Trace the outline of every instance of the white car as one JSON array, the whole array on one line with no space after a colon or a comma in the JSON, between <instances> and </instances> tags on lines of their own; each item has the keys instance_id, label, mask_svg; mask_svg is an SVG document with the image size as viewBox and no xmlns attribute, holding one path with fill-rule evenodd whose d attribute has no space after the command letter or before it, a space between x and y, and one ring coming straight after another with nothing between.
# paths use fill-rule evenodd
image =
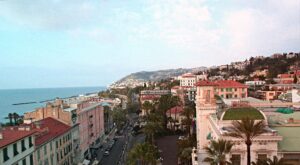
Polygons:
<instances>
[{"instance_id":1,"label":"white car","mask_svg":"<svg viewBox=\"0 0 300 165\"><path fill-rule=\"evenodd\" d=\"M183 136L179 136L178 140L184 140L186 138Z\"/></svg>"},{"instance_id":2,"label":"white car","mask_svg":"<svg viewBox=\"0 0 300 165\"><path fill-rule=\"evenodd\" d=\"M104 153L104 156L108 156L110 154L109 151L106 150Z\"/></svg>"}]
</instances>

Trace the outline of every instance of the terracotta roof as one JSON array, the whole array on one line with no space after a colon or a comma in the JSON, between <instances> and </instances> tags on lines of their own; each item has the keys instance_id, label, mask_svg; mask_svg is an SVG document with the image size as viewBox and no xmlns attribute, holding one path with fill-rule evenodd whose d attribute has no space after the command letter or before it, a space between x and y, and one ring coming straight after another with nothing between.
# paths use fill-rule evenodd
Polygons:
<instances>
[{"instance_id":1,"label":"terracotta roof","mask_svg":"<svg viewBox=\"0 0 300 165\"><path fill-rule=\"evenodd\" d=\"M179 86L175 86L170 89L179 89L181 87Z\"/></svg>"},{"instance_id":2,"label":"terracotta roof","mask_svg":"<svg viewBox=\"0 0 300 165\"><path fill-rule=\"evenodd\" d=\"M217 86L217 84L213 82L205 80L201 80L203 81L199 81L194 85L199 86Z\"/></svg>"},{"instance_id":3,"label":"terracotta roof","mask_svg":"<svg viewBox=\"0 0 300 165\"><path fill-rule=\"evenodd\" d=\"M236 81L230 80L218 80L220 81L215 81L215 83L220 87L224 87L222 88L229 87L234 87L247 88L248 86L244 84L240 83Z\"/></svg>"},{"instance_id":4,"label":"terracotta roof","mask_svg":"<svg viewBox=\"0 0 300 165\"><path fill-rule=\"evenodd\" d=\"M8 145L18 141L35 133L37 131L33 130L21 130L18 128L25 128L23 127L4 127L1 132L3 137L3 139L0 139L0 148L4 147Z\"/></svg>"},{"instance_id":5,"label":"terracotta roof","mask_svg":"<svg viewBox=\"0 0 300 165\"><path fill-rule=\"evenodd\" d=\"M166 113L167 115L170 114L171 111L171 114L179 114L183 112L183 107L181 106L177 106L175 107L174 107L168 110L167 111Z\"/></svg>"},{"instance_id":6,"label":"terracotta roof","mask_svg":"<svg viewBox=\"0 0 300 165\"><path fill-rule=\"evenodd\" d=\"M37 129L38 131L35 144L38 146L59 136L65 133L71 129L71 126L69 126L53 118L49 117L42 120L38 121L40 125L40 129Z\"/></svg>"},{"instance_id":7,"label":"terracotta roof","mask_svg":"<svg viewBox=\"0 0 300 165\"><path fill-rule=\"evenodd\" d=\"M194 75L183 75L182 78L193 78L197 76Z\"/></svg>"},{"instance_id":8,"label":"terracotta roof","mask_svg":"<svg viewBox=\"0 0 300 165\"><path fill-rule=\"evenodd\" d=\"M294 75L292 74L279 74L278 77L281 78L293 78Z\"/></svg>"},{"instance_id":9,"label":"terracotta roof","mask_svg":"<svg viewBox=\"0 0 300 165\"><path fill-rule=\"evenodd\" d=\"M150 95L144 95L139 98L142 100L152 100L160 98L160 96Z\"/></svg>"}]
</instances>

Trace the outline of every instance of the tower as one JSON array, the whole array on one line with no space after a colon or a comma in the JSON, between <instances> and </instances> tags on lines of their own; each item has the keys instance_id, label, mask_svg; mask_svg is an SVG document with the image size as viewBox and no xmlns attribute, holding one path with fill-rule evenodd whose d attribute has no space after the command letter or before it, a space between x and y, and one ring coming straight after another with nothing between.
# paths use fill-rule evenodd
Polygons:
<instances>
[{"instance_id":1,"label":"tower","mask_svg":"<svg viewBox=\"0 0 300 165\"><path fill-rule=\"evenodd\" d=\"M207 145L209 141L207 138L208 137L210 133L209 126L209 116L212 114L216 113L217 105L216 107L215 92L215 86L218 86L214 83L209 81L200 81L196 83L197 88L196 103L196 117L197 137L197 144L198 162L202 162L200 163L203 164L203 160L206 156L206 154L204 150L203 151L203 147Z\"/></svg>"}]
</instances>

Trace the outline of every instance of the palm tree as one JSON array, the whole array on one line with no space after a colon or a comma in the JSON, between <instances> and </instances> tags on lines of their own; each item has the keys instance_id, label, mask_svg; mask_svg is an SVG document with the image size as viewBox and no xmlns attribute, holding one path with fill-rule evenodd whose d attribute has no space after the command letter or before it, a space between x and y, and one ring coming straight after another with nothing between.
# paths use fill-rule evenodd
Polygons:
<instances>
[{"instance_id":1,"label":"palm tree","mask_svg":"<svg viewBox=\"0 0 300 165\"><path fill-rule=\"evenodd\" d=\"M146 119L147 124L144 126L143 131L147 136L147 137L152 144L154 144L154 136L155 134L161 132L159 131L163 130L162 121L161 122L162 118L161 117L154 113L150 114L149 114Z\"/></svg>"},{"instance_id":2,"label":"palm tree","mask_svg":"<svg viewBox=\"0 0 300 165\"><path fill-rule=\"evenodd\" d=\"M256 164L255 162L252 162L252 165L284 165L284 163L285 163L283 158L278 159L278 158L277 156L273 156L273 160L269 158L265 160L257 160Z\"/></svg>"},{"instance_id":3,"label":"palm tree","mask_svg":"<svg viewBox=\"0 0 300 165\"><path fill-rule=\"evenodd\" d=\"M147 115L149 115L149 111L153 109L153 104L148 101L145 101L142 105L142 107L146 112Z\"/></svg>"},{"instance_id":4,"label":"palm tree","mask_svg":"<svg viewBox=\"0 0 300 165\"><path fill-rule=\"evenodd\" d=\"M140 144L136 144L130 151L128 155L128 164L131 165L136 165L138 161L141 165L145 165L152 164L152 165L156 164L156 161L159 155L159 151L158 150L155 146L148 143L144 143Z\"/></svg>"},{"instance_id":5,"label":"palm tree","mask_svg":"<svg viewBox=\"0 0 300 165\"><path fill-rule=\"evenodd\" d=\"M186 147L188 148L184 148L180 154L179 156L180 158L181 163L184 163L185 165L189 165L191 164L192 154L192 148L190 147Z\"/></svg>"},{"instance_id":6,"label":"palm tree","mask_svg":"<svg viewBox=\"0 0 300 165\"><path fill-rule=\"evenodd\" d=\"M194 109L188 106L184 108L182 113L180 114L185 116L184 120L183 118L183 123L186 127L187 129L187 133L189 137L190 135L190 129L192 124L193 118L192 118L194 114Z\"/></svg>"},{"instance_id":7,"label":"palm tree","mask_svg":"<svg viewBox=\"0 0 300 165\"><path fill-rule=\"evenodd\" d=\"M210 145L205 147L204 148L204 149L208 155L209 156L204 159L204 162L207 162L211 164L212 165L225 165L230 163L227 161L226 160L226 156L231 150L234 144L230 141L225 140L221 139L217 140L219 141L212 140Z\"/></svg>"},{"instance_id":8,"label":"palm tree","mask_svg":"<svg viewBox=\"0 0 300 165\"><path fill-rule=\"evenodd\" d=\"M10 125L13 125L13 121L12 123L13 118L13 114L11 113L10 112L6 118L5 116L5 119L9 119L10 123L9 121Z\"/></svg>"},{"instance_id":9,"label":"palm tree","mask_svg":"<svg viewBox=\"0 0 300 165\"><path fill-rule=\"evenodd\" d=\"M252 140L256 137L264 133L265 131L265 124L263 120L256 122L254 120L247 117L248 118L245 118L240 121L233 121L233 127L231 127L230 131L231 132L226 135L237 138L242 139L244 140L246 145L247 145L247 165L250 165L251 161L251 150Z\"/></svg>"},{"instance_id":10,"label":"palm tree","mask_svg":"<svg viewBox=\"0 0 300 165\"><path fill-rule=\"evenodd\" d=\"M21 117L15 112L12 114L12 118L14 119L14 125L17 125L17 120Z\"/></svg>"}]
</instances>

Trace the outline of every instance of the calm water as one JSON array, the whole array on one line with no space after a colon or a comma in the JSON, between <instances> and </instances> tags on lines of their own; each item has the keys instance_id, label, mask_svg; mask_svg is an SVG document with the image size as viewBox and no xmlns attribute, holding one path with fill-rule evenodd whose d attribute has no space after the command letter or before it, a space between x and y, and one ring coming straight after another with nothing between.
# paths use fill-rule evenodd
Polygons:
<instances>
[{"instance_id":1,"label":"calm water","mask_svg":"<svg viewBox=\"0 0 300 165\"><path fill-rule=\"evenodd\" d=\"M25 112L31 111L38 107L44 106L46 104L44 103L38 103L41 101L54 99L58 97L61 98L69 97L73 96L77 96L81 94L93 93L104 90L107 88L105 87L73 87L71 88L52 88L30 89L18 89L0 90L0 122L7 122L8 120L3 119L9 114L7 113L11 113L15 112L21 115ZM20 103L24 103L27 102L38 102L33 104L11 105L13 104Z\"/></svg>"}]
</instances>

